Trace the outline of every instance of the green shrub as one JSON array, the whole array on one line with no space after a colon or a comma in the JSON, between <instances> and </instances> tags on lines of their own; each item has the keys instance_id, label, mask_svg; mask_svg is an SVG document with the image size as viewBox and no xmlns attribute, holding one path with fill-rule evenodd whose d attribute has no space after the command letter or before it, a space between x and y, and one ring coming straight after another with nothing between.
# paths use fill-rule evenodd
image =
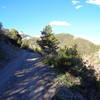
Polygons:
<instances>
[{"instance_id":1,"label":"green shrub","mask_svg":"<svg viewBox=\"0 0 100 100\"><path fill-rule=\"evenodd\" d=\"M79 55L77 50L77 46L75 45L72 47L68 48L64 47L66 48L59 51L59 53L58 58L57 56L58 60L57 58L57 63L56 67L63 71L64 72L72 70L72 69L75 70L79 68L81 68L82 64L82 60Z\"/></svg>"},{"instance_id":2,"label":"green shrub","mask_svg":"<svg viewBox=\"0 0 100 100\"><path fill-rule=\"evenodd\" d=\"M50 65L51 66L55 67L57 64L57 59L56 58L58 57L54 56L51 55L52 56L48 55L50 56L46 56L44 61L45 63Z\"/></svg>"},{"instance_id":3,"label":"green shrub","mask_svg":"<svg viewBox=\"0 0 100 100\"><path fill-rule=\"evenodd\" d=\"M6 34L9 38L11 43L15 45L17 47L21 47L22 43L22 38L20 34L19 34L17 30L13 29L12 29L8 31L7 30Z\"/></svg>"},{"instance_id":4,"label":"green shrub","mask_svg":"<svg viewBox=\"0 0 100 100\"><path fill-rule=\"evenodd\" d=\"M64 49L60 49L58 53L58 55L52 56L54 55L50 55L46 57L44 62L52 66L58 70L58 72L63 73L69 72L73 72L73 73L73 74L77 74L75 75L79 74L78 71L81 72L80 71L82 68L82 64L83 66L82 60L78 53L77 48L77 47L75 44L73 47L67 48L65 47ZM74 73L74 72L78 72L76 73ZM76 69L77 71L75 71Z\"/></svg>"},{"instance_id":5,"label":"green shrub","mask_svg":"<svg viewBox=\"0 0 100 100\"><path fill-rule=\"evenodd\" d=\"M35 48L34 51L35 52L39 54L41 56L42 56L42 52L40 48Z\"/></svg>"}]
</instances>

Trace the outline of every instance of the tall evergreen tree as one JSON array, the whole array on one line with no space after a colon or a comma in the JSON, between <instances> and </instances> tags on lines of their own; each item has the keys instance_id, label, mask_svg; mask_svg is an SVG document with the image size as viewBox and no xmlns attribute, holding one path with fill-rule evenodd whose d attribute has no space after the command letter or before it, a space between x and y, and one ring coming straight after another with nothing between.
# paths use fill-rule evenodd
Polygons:
<instances>
[{"instance_id":1,"label":"tall evergreen tree","mask_svg":"<svg viewBox=\"0 0 100 100\"><path fill-rule=\"evenodd\" d=\"M41 33L42 37L41 35L41 40L38 40L37 42L41 48L44 53L49 54L57 54L58 44L59 43L57 39L55 37L52 31L52 27L49 25L47 25L43 30Z\"/></svg>"}]
</instances>

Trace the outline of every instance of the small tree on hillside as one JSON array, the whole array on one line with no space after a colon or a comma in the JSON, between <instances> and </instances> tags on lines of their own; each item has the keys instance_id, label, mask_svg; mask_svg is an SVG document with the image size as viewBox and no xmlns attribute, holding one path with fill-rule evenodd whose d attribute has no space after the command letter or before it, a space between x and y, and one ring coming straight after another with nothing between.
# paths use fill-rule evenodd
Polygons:
<instances>
[{"instance_id":1,"label":"small tree on hillside","mask_svg":"<svg viewBox=\"0 0 100 100\"><path fill-rule=\"evenodd\" d=\"M44 53L49 54L57 54L58 45L58 41L55 37L52 31L52 27L49 25L47 25L43 30L41 33L42 34L41 38L42 39L37 41L37 42L41 48Z\"/></svg>"},{"instance_id":2,"label":"small tree on hillside","mask_svg":"<svg viewBox=\"0 0 100 100\"><path fill-rule=\"evenodd\" d=\"M22 39L21 35L19 34L17 30L13 29L12 29L8 31L7 35L8 35L11 40L12 38L12 44L13 42L16 46L21 47Z\"/></svg>"},{"instance_id":3,"label":"small tree on hillside","mask_svg":"<svg viewBox=\"0 0 100 100\"><path fill-rule=\"evenodd\" d=\"M2 23L0 21L0 31L2 27Z\"/></svg>"},{"instance_id":4,"label":"small tree on hillside","mask_svg":"<svg viewBox=\"0 0 100 100\"><path fill-rule=\"evenodd\" d=\"M3 26L1 22L0 23L0 34L2 34L3 33L2 28Z\"/></svg>"}]
</instances>

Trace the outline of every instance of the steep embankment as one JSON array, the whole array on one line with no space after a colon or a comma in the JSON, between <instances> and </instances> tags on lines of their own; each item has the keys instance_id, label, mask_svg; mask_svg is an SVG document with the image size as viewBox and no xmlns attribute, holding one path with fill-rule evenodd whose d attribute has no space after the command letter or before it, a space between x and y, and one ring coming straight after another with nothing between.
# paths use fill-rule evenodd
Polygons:
<instances>
[{"instance_id":1,"label":"steep embankment","mask_svg":"<svg viewBox=\"0 0 100 100\"><path fill-rule=\"evenodd\" d=\"M6 41L1 41L0 44L0 63L1 61L0 65L1 63L0 67L1 66L6 63L18 56L19 52L18 51L19 49L14 47L14 46L9 43L4 42Z\"/></svg>"},{"instance_id":2,"label":"steep embankment","mask_svg":"<svg viewBox=\"0 0 100 100\"><path fill-rule=\"evenodd\" d=\"M15 42L19 39L15 40L11 37L13 37L13 35L8 35L10 34L8 30L7 32L5 31L0 30L0 68L1 68L10 61L17 57L19 54L20 49L17 47L17 43ZM14 36L18 37L17 36L17 35L14 34Z\"/></svg>"}]
</instances>

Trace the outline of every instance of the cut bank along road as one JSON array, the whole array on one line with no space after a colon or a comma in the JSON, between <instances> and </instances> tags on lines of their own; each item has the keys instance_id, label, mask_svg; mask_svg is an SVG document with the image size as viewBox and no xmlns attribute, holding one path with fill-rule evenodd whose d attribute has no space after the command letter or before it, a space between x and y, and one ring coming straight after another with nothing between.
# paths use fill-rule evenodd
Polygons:
<instances>
[{"instance_id":1,"label":"cut bank along road","mask_svg":"<svg viewBox=\"0 0 100 100\"><path fill-rule=\"evenodd\" d=\"M53 81L55 80L56 76L54 72L50 67L45 65L41 62L41 58L36 54L25 52L24 52L22 56L18 58L14 61L8 64L2 72L0 72L0 100L49 100L51 99L55 92L55 85Z\"/></svg>"}]
</instances>

